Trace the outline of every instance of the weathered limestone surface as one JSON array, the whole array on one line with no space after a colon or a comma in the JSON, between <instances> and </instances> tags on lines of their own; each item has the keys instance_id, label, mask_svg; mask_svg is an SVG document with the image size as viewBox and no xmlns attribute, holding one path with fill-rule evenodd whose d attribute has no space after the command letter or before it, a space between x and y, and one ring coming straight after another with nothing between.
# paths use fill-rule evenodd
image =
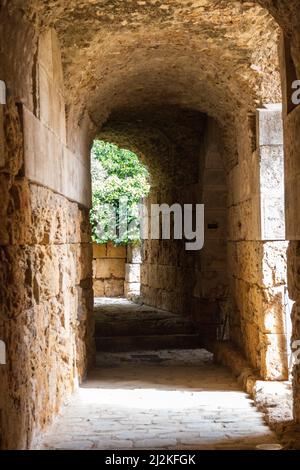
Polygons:
<instances>
[{"instance_id":1,"label":"weathered limestone surface","mask_svg":"<svg viewBox=\"0 0 300 470\"><path fill-rule=\"evenodd\" d=\"M86 207L90 207L91 201L90 163L86 159L86 153L80 154L80 148L73 152L67 147L66 138L66 122L63 74L61 62L60 47L55 29L49 29L40 35L38 45L37 58L33 68L34 78L34 92L35 97L33 113L24 106L23 110L25 175L31 180L62 194L70 199L80 203Z\"/></svg>"},{"instance_id":2,"label":"weathered limestone surface","mask_svg":"<svg viewBox=\"0 0 300 470\"><path fill-rule=\"evenodd\" d=\"M0 336L5 341L7 349L7 366L1 366L0 374L1 382L1 422L2 446L8 447L26 448L38 430L44 428L59 409L63 401L74 389L85 373L88 358L92 359L92 342L93 326L90 314L92 307L92 287L90 275L90 266L92 259L91 248L89 242L89 225L87 211L78 210L78 206L40 186L30 185L27 189L31 207L27 207L28 226L24 232L26 236L15 241L13 245L5 245L0 248L2 266L1 275L1 303Z\"/></svg>"},{"instance_id":3,"label":"weathered limestone surface","mask_svg":"<svg viewBox=\"0 0 300 470\"><path fill-rule=\"evenodd\" d=\"M65 121L64 109L57 95L48 95L47 87L51 81L46 82L40 77L39 95L33 75L38 71L33 56L35 49L30 42L36 39L33 29L18 14L7 17L7 11L0 6L1 44L11 44L11 27L17 20L16 35L19 39L20 50L12 54L4 55L1 48L1 78L7 79L7 105L1 105L0 188L1 205L0 244L0 337L6 343L7 363L0 368L0 448L28 448L40 430L50 423L64 401L74 390L85 375L87 364L93 359L92 282L92 256L88 210L49 189L60 189L48 181L60 182L63 172L58 150L52 143L63 140L61 127ZM39 171L36 158L43 162L44 181L40 179L40 172L35 179L26 166L28 159L36 164L35 169ZM24 140L23 129L34 122L38 129L32 129ZM45 64L49 58L51 47L43 58ZM52 69L58 72L62 69L58 62ZM58 109L59 113L46 115L49 111ZM80 187L74 200L80 200ZM54 160L59 164L60 172L53 164ZM64 175L72 178L67 169ZM54 75L51 80L56 84Z\"/></svg>"},{"instance_id":4,"label":"weathered limestone surface","mask_svg":"<svg viewBox=\"0 0 300 470\"><path fill-rule=\"evenodd\" d=\"M158 449L255 450L256 445L263 443L278 443L278 439L264 422L262 413L256 410L251 399L244 393L226 368L213 363L211 354L204 350L185 351L166 351L138 351L133 354L106 354L102 359L102 369L95 369L62 413L38 446L39 449L124 449L128 450L141 449Z\"/></svg>"},{"instance_id":5,"label":"weathered limestone surface","mask_svg":"<svg viewBox=\"0 0 300 470\"><path fill-rule=\"evenodd\" d=\"M143 107L151 102L157 104L162 102L200 109L218 119L221 124L230 122L239 106L250 107L258 96L268 102L278 99L280 92L276 43L278 30L272 17L255 2L244 2L223 0L216 5L215 0L208 0L197 5L169 0L142 3L137 0L130 2L118 1L109 6L85 1L69 1L66 7L64 0L54 1L32 0L26 14L30 17L37 13L37 22L41 17L44 24L52 24L58 32L61 42L67 88L67 101L73 104L75 118L82 116L82 109L87 107L94 122L104 121L113 108L128 108L128 104L134 99L137 107ZM81 35L83 23L85 34ZM268 86L264 82L268 76ZM115 95L113 90L119 90Z\"/></svg>"},{"instance_id":6,"label":"weathered limestone surface","mask_svg":"<svg viewBox=\"0 0 300 470\"><path fill-rule=\"evenodd\" d=\"M284 306L285 301L284 294L284 288L286 284L286 256L287 242L272 243L248 242L229 243L229 257L231 265L232 275L231 283L235 302L235 309L234 314L231 318L231 326L232 338L245 349L253 366L259 368L264 378L275 379L287 378L286 341L285 333ZM265 358L269 352L272 357ZM272 342L275 346L272 354ZM279 366L283 361L284 366Z\"/></svg>"},{"instance_id":7,"label":"weathered limestone surface","mask_svg":"<svg viewBox=\"0 0 300 470\"><path fill-rule=\"evenodd\" d=\"M225 343L217 342L214 345L214 356L216 361L229 367L239 383L243 388L253 399L256 406L263 414L265 420L271 428L277 434L285 449L299 449L300 444L299 435L299 429L293 424L293 418L292 382L287 381L262 381L256 370L253 369L241 354L240 351L229 342Z\"/></svg>"},{"instance_id":8,"label":"weathered limestone surface","mask_svg":"<svg viewBox=\"0 0 300 470\"><path fill-rule=\"evenodd\" d=\"M288 244L285 240L284 195L284 173L281 107L277 105L271 105L258 110L256 117L257 131L249 123L241 128L241 141L243 145L239 151L238 164L229 172L229 243L228 241L230 282L232 297L232 308L230 324L231 337L245 352L253 367L258 369L262 377L267 380L284 380L288 378L287 346L285 313L285 288L287 281L286 267L287 261L286 253ZM248 135L253 132L252 138Z\"/></svg>"},{"instance_id":9,"label":"weathered limestone surface","mask_svg":"<svg viewBox=\"0 0 300 470\"><path fill-rule=\"evenodd\" d=\"M171 160L179 171L169 178L181 192L182 201L193 200L205 190L198 180L199 166L194 137L195 129L202 143L203 113L207 113L218 121L223 138L224 166L227 172L228 194L229 265L232 307L225 299L224 309L232 313L231 328L233 339L244 348L253 365L259 367L263 375L278 379L286 370L276 369L277 355L284 355L282 321L273 313L282 309L283 276L276 276L274 267L284 262L285 243L277 240L271 245L261 237L261 219L260 154L277 162L281 154L272 149L260 151L255 134L255 112L265 104L281 102L279 71L285 88L284 100L290 99L290 83L285 75L286 64L277 60L279 24L289 42L296 75L300 77L300 10L298 0L263 0L252 2L225 0L207 0L199 3L166 1L146 2L106 2L32 0L25 2L3 0L0 7L0 79L7 83L7 106L0 105L0 185L1 305L1 330L9 345L10 363L0 368L1 388L1 419L2 447L25 447L29 445L33 431L43 425L70 390L76 374L80 376L84 368L85 358L83 337L92 332L84 318L91 294L91 254L88 246L86 210L69 200L88 206L90 187L82 176L88 174L90 142L107 120L107 133L136 144L133 149L146 159L150 147L157 158L149 160L158 189ZM194 290L199 278L194 269L194 259L183 256L182 246L174 243L172 248L163 243L152 243L147 253L148 265L142 275L145 295L163 307L193 311L193 301L199 311L198 297ZM292 240L288 257L290 295L295 302L293 317L294 339L298 339L299 273L297 269L299 232L299 107L287 114L287 101L284 106L285 178L287 239ZM196 263L205 281L195 289L202 294L204 287L209 297L224 299L224 258L220 254L224 247L222 242L209 240L207 258ZM222 172L219 167L206 167L205 175L207 204L213 203L222 227L226 226L223 216ZM40 371L39 357L47 358L47 341L52 330L54 336L61 334L52 353L65 374L54 368L47 384L45 368ZM294 373L295 419L300 420L299 393L299 371L297 366ZM54 29L61 43L63 65L51 66L51 60L57 60L58 54L51 55L52 46L58 51ZM74 369L74 336L78 338L78 374ZM210 178L219 184L216 199L210 195ZM78 300L81 322L76 322L74 309ZM42 37L50 37L51 48L43 47ZM177 116L192 116L182 125ZM41 141L30 139L31 132L39 134ZM176 116L168 129L166 116ZM260 271L258 286L252 275ZM58 328L66 312L71 316ZM168 200L177 200L177 194L169 194ZM25 159L22 122L25 130ZM192 120L198 123L194 129L189 124ZM182 148L193 149L185 155ZM124 115L129 120L124 127ZM192 142L191 148L183 136ZM217 253L213 260L209 252Z\"/></svg>"},{"instance_id":10,"label":"weathered limestone surface","mask_svg":"<svg viewBox=\"0 0 300 470\"><path fill-rule=\"evenodd\" d=\"M125 295L127 299L133 299L139 297L141 292L141 275L142 251L140 246L128 246L127 251L127 262L125 268L125 280L124 289Z\"/></svg>"},{"instance_id":11,"label":"weathered limestone surface","mask_svg":"<svg viewBox=\"0 0 300 470\"><path fill-rule=\"evenodd\" d=\"M299 267L300 259L300 246L299 242L293 241L289 243L288 256L288 283L290 296L294 303L292 311L292 322L293 326L292 341L296 341L297 347L293 350L294 352L299 351L300 327L300 280L299 276L300 266ZM294 364L293 373L293 382L294 404L294 416L298 424L300 423L300 405L299 401L300 385L300 364ZM299 358L299 354L297 354L297 358Z\"/></svg>"},{"instance_id":12,"label":"weathered limestone surface","mask_svg":"<svg viewBox=\"0 0 300 470\"><path fill-rule=\"evenodd\" d=\"M125 268L127 257L127 250L126 246L115 246L111 243L101 245L93 244L93 288L95 297L118 297L124 295Z\"/></svg>"},{"instance_id":13,"label":"weathered limestone surface","mask_svg":"<svg viewBox=\"0 0 300 470\"><path fill-rule=\"evenodd\" d=\"M292 322L293 326L292 341L300 341L300 335L299 309L300 301L300 295L299 284L300 280L299 261L300 220L299 219L299 177L300 173L299 158L299 144L300 110L299 106L294 108L292 112L288 112L292 92L293 92L291 80L297 78L289 76L289 71L286 64L287 60L282 42L281 49L282 87L284 99L284 119L285 167L286 229L286 237L290 241L287 258L288 270L288 282L289 296L294 303L292 311ZM300 59L298 51L300 40L299 27L292 32L290 40L288 43L290 45L291 61L290 65L295 68L297 77L299 77L300 63ZM293 370L294 416L296 423L300 424L300 403L299 399L300 387L300 368L299 364L295 364ZM294 10L295 17L293 21L299 21L299 7L298 10Z\"/></svg>"},{"instance_id":14,"label":"weathered limestone surface","mask_svg":"<svg viewBox=\"0 0 300 470\"><path fill-rule=\"evenodd\" d=\"M193 158L195 162L194 171L181 181L186 184L180 184L175 187L170 185L170 181L161 180L160 189L153 188L147 202L149 232L154 221L151 217L151 204L171 204L179 203L183 209L183 204L205 204L204 237L205 241L203 251L186 251L185 246L186 240L175 240L171 229L171 240L146 240L143 244L143 253L141 271L141 291L143 300L148 304L165 310L187 315L193 318L198 325L199 333L203 339L216 334L216 326L211 326L221 321L221 307L216 306L216 302L226 305L228 300L227 257L226 239L227 235L227 197L226 176L222 154L222 140L219 127L213 119L207 119L203 124L202 141L189 146L187 150L194 149ZM173 169L174 175L176 182L176 169Z\"/></svg>"}]
</instances>

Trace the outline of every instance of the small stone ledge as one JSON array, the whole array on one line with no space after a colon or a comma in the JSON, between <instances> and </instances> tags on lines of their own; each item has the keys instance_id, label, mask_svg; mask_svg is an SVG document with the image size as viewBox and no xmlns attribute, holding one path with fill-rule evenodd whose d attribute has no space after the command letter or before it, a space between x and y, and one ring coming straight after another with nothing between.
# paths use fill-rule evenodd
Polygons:
<instances>
[{"instance_id":1,"label":"small stone ledge","mask_svg":"<svg viewBox=\"0 0 300 470\"><path fill-rule=\"evenodd\" d=\"M290 382L277 382L263 381L259 375L258 371L252 368L235 345L229 342L214 342L212 349L215 361L230 368L237 381L252 398L258 410L264 414L265 421L269 426L277 435L285 449L300 449L300 425L293 423L293 407L292 386Z\"/></svg>"},{"instance_id":2,"label":"small stone ledge","mask_svg":"<svg viewBox=\"0 0 300 470\"><path fill-rule=\"evenodd\" d=\"M230 368L233 374L237 379L238 382L249 395L253 396L256 382L261 380L261 378L256 370L252 369L245 358L244 358L240 352L232 343L228 342L215 342L212 347L214 355L215 361L224 365Z\"/></svg>"}]
</instances>

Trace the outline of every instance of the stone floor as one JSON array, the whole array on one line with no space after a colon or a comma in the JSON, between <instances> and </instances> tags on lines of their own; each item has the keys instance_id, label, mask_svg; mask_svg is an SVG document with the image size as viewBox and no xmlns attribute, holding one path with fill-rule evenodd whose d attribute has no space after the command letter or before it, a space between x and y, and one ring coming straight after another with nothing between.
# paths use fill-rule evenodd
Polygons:
<instances>
[{"instance_id":1,"label":"stone floor","mask_svg":"<svg viewBox=\"0 0 300 470\"><path fill-rule=\"evenodd\" d=\"M171 334L184 333L189 334L193 333L195 327L191 321L183 316L131 301L124 298L110 298L100 297L95 299L94 304L94 309L96 328L102 336L104 336L141 335L157 334L157 331Z\"/></svg>"},{"instance_id":2,"label":"stone floor","mask_svg":"<svg viewBox=\"0 0 300 470\"><path fill-rule=\"evenodd\" d=\"M197 349L203 346L197 330L196 326L190 318L170 312L157 309L146 305L133 302L123 298L96 298L94 304L95 326L95 340L97 352L121 352L141 350L184 349Z\"/></svg>"},{"instance_id":3,"label":"stone floor","mask_svg":"<svg viewBox=\"0 0 300 470\"><path fill-rule=\"evenodd\" d=\"M277 438L264 423L262 415L253 405L252 401L240 388L227 369L214 363L211 354L204 350L152 351L142 351L123 353L102 353L98 360L98 368L91 372L87 380L74 395L44 437L38 448L43 449L214 449L255 449L257 445L264 443L278 443Z\"/></svg>"}]
</instances>

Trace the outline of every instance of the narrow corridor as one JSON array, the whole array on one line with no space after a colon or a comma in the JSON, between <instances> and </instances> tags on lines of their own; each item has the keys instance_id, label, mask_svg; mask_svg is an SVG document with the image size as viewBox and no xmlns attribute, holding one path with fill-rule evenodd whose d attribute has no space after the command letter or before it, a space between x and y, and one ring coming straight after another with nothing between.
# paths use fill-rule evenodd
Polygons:
<instances>
[{"instance_id":1,"label":"narrow corridor","mask_svg":"<svg viewBox=\"0 0 300 470\"><path fill-rule=\"evenodd\" d=\"M40 448L45 449L227 449L255 449L256 445L264 443L277 443L276 437L263 422L262 414L258 412L249 398L239 387L227 369L213 363L210 354L203 350L179 351L170 350L159 353L149 352L106 354L102 367L93 371L62 412L42 441Z\"/></svg>"},{"instance_id":2,"label":"narrow corridor","mask_svg":"<svg viewBox=\"0 0 300 470\"><path fill-rule=\"evenodd\" d=\"M300 0L162 0L1 0L0 9L0 450L108 448L210 448L254 449L263 442L280 442L285 450L300 448ZM94 329L93 297L122 296L144 302L135 306L119 300L109 307L102 299L97 307Z\"/></svg>"},{"instance_id":3,"label":"narrow corridor","mask_svg":"<svg viewBox=\"0 0 300 470\"><path fill-rule=\"evenodd\" d=\"M120 343L119 352L98 351L97 366L64 408L38 447L45 449L255 449L257 445L267 443L277 443L276 437L264 423L262 414L255 408L253 402L240 388L228 369L213 362L213 355L203 349L178 349L133 350L134 337L142 344L141 334L143 325L151 330L151 322L160 322L161 339L157 340L157 335L150 341L151 335L145 336L147 345L152 344L162 348L164 335L169 341L170 335L165 335L168 327L175 333L174 325L180 325L179 317L144 306L139 306L120 299L102 299L96 303L96 316L103 332L111 334L115 332L115 338L120 338L120 332L132 332L131 340L127 343ZM133 328L133 319L139 336L134 336ZM189 331L190 326L186 322L185 331ZM185 340L190 336L186 333Z\"/></svg>"}]
</instances>

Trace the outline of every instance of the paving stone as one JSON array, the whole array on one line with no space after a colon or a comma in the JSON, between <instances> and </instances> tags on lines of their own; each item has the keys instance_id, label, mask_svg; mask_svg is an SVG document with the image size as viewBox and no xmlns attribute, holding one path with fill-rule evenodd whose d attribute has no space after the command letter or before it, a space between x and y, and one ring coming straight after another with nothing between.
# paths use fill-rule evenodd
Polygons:
<instances>
[{"instance_id":1,"label":"paving stone","mask_svg":"<svg viewBox=\"0 0 300 470\"><path fill-rule=\"evenodd\" d=\"M149 364L141 359L143 355L140 350L138 360L119 362L117 366L111 367L116 361L112 354L105 355L107 362L105 367L93 370L88 378L66 406L45 435L40 445L42 449L146 449L255 449L257 444L278 442L277 438L264 422L263 416L255 407L248 395L244 393L226 368L214 364L203 350L191 351L179 350L156 352L162 359L161 363ZM116 354L117 358L121 358L121 354Z\"/></svg>"}]
</instances>

